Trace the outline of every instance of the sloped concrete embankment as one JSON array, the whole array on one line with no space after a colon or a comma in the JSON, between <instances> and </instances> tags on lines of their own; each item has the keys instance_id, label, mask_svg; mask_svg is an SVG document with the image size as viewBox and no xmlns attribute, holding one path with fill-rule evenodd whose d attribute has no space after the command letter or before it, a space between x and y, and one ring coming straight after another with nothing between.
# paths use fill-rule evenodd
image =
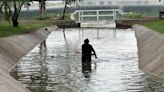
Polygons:
<instances>
[{"instance_id":1,"label":"sloped concrete embankment","mask_svg":"<svg viewBox=\"0 0 164 92\"><path fill-rule=\"evenodd\" d=\"M47 37L50 33L52 30L56 30L57 29L56 25L55 27L49 27L47 31L43 29L41 29L37 31L27 34L12 36L10 37L0 38L0 92L29 92L29 90L23 87L20 83L10 76L8 72L9 72L12 67L17 63L19 59L23 57L25 55L37 45L43 41L43 40L47 38Z\"/></svg>"},{"instance_id":2,"label":"sloped concrete embankment","mask_svg":"<svg viewBox=\"0 0 164 92\"><path fill-rule=\"evenodd\" d=\"M137 40L138 49L139 61L139 68L145 72L149 74L160 78L164 78L164 35L163 35L152 30L147 28L140 25L134 25L133 28L135 31L136 36Z\"/></svg>"}]
</instances>

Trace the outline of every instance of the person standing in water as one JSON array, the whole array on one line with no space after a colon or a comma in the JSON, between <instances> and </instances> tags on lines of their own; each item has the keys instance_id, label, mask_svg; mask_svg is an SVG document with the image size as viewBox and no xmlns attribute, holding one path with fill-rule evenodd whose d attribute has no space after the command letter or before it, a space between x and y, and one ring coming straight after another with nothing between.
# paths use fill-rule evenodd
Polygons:
<instances>
[{"instance_id":1,"label":"person standing in water","mask_svg":"<svg viewBox=\"0 0 164 92\"><path fill-rule=\"evenodd\" d=\"M95 55L95 58L97 58L96 52L95 51L92 46L92 45L89 44L89 39L85 39L84 42L84 44L82 46L82 72L89 71L91 71L91 55Z\"/></svg>"}]
</instances>

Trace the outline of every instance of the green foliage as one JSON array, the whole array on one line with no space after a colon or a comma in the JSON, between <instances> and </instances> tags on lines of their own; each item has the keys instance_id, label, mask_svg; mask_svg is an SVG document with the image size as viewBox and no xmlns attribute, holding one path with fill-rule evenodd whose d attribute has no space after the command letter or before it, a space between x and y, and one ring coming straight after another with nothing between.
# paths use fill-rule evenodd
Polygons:
<instances>
[{"instance_id":1,"label":"green foliage","mask_svg":"<svg viewBox=\"0 0 164 92\"><path fill-rule=\"evenodd\" d=\"M24 4L29 2L31 0L0 0L0 11L3 16L4 16L5 20L9 21L9 23L12 18L12 20L13 26L16 27L18 26L18 19L21 9Z\"/></svg>"},{"instance_id":2,"label":"green foliage","mask_svg":"<svg viewBox=\"0 0 164 92\"><path fill-rule=\"evenodd\" d=\"M157 20L155 21L149 22L139 23L142 25L149 28L154 30L160 33L164 33L164 20Z\"/></svg>"},{"instance_id":3,"label":"green foliage","mask_svg":"<svg viewBox=\"0 0 164 92\"><path fill-rule=\"evenodd\" d=\"M134 12L130 12L126 14L125 17L128 18L138 19L142 17L143 16L139 13Z\"/></svg>"}]
</instances>

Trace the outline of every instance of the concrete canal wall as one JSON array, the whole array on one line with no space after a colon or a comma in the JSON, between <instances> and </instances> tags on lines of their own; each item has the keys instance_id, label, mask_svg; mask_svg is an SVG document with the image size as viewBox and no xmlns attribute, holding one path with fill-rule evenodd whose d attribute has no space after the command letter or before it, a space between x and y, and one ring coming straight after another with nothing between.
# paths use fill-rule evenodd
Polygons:
<instances>
[{"instance_id":1,"label":"concrete canal wall","mask_svg":"<svg viewBox=\"0 0 164 92\"><path fill-rule=\"evenodd\" d=\"M8 37L0 38L0 92L29 92L29 90L25 88L16 80L9 75L9 72L12 67L25 55L37 45L43 41L43 40L47 38L47 36L52 32L50 31L55 30L58 28L56 26L52 27L49 27L47 32L44 28L34 32L27 34L12 36Z\"/></svg>"},{"instance_id":2,"label":"concrete canal wall","mask_svg":"<svg viewBox=\"0 0 164 92\"><path fill-rule=\"evenodd\" d=\"M137 40L138 49L139 61L139 68L145 72L149 74L157 77L164 78L164 35L161 34L145 27L138 25L134 25L133 28L135 31L136 36Z\"/></svg>"}]
</instances>

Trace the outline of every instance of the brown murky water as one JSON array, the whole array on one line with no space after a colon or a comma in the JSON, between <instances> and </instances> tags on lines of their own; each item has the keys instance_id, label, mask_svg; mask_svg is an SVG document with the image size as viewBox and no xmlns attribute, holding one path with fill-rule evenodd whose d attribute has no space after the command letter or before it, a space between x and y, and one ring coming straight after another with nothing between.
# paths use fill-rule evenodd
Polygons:
<instances>
[{"instance_id":1,"label":"brown murky water","mask_svg":"<svg viewBox=\"0 0 164 92\"><path fill-rule=\"evenodd\" d=\"M22 59L20 61L11 72L14 77L21 82L28 88L34 92L164 92L164 86L162 81L157 81L151 78L138 69L137 48L135 35L133 30L129 29L124 30L118 29L98 29L100 30L94 29L66 29L64 34L63 29L59 29L56 31L52 32L49 36L46 41L47 49L41 48L40 50L40 46L35 47L31 52ZM92 64L92 71L90 72L82 73L81 64L81 46L85 38L89 38L91 43L98 55L98 59L92 58L93 63Z\"/></svg>"}]
</instances>

